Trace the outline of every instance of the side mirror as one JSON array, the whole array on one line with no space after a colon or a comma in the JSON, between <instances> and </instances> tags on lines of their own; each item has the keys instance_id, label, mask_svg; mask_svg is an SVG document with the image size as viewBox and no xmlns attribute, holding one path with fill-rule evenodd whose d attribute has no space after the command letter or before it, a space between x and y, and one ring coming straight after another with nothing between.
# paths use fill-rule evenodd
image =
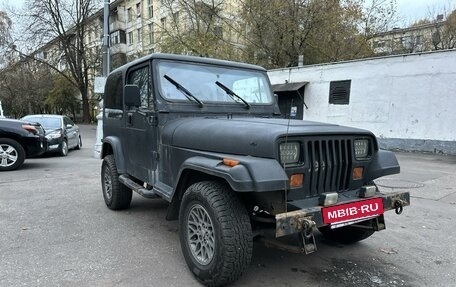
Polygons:
<instances>
[{"instance_id":1,"label":"side mirror","mask_svg":"<svg viewBox=\"0 0 456 287\"><path fill-rule=\"evenodd\" d=\"M66 127L66 129L71 129L73 126L71 124L67 124Z\"/></svg>"},{"instance_id":2,"label":"side mirror","mask_svg":"<svg viewBox=\"0 0 456 287\"><path fill-rule=\"evenodd\" d=\"M137 107L141 106L140 90L138 86L136 85L125 85L124 92L124 97L125 105L128 107Z\"/></svg>"}]
</instances>

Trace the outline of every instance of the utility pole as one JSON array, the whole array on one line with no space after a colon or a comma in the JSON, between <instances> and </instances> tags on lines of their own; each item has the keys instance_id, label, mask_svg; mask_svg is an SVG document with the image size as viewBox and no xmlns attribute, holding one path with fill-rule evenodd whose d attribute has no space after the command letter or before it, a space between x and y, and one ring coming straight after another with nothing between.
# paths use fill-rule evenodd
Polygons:
<instances>
[{"instance_id":1,"label":"utility pole","mask_svg":"<svg viewBox=\"0 0 456 287\"><path fill-rule=\"evenodd\" d=\"M104 0L103 19L103 44L102 48L103 54L103 79L104 79L103 83L105 83L108 75L110 71L110 46L109 23L109 0ZM94 157L100 159L101 157L102 142L101 141L103 137L103 104L104 100L103 99L99 102L98 115L96 116L97 120L97 124L96 141L94 147Z\"/></svg>"},{"instance_id":2,"label":"utility pole","mask_svg":"<svg viewBox=\"0 0 456 287\"><path fill-rule=\"evenodd\" d=\"M103 77L107 77L109 73L110 67L110 52L109 45L110 47L109 22L109 0L105 0L104 3L104 15L103 36Z\"/></svg>"}]
</instances>

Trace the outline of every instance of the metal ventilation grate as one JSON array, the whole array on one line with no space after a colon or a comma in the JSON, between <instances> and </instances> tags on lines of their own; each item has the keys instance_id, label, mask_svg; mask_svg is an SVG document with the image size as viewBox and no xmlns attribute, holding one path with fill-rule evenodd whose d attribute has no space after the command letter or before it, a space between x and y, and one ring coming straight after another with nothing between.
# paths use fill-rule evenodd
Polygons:
<instances>
[{"instance_id":1,"label":"metal ventilation grate","mask_svg":"<svg viewBox=\"0 0 456 287\"><path fill-rule=\"evenodd\" d=\"M349 104L350 94L351 80L345 80L341 81L330 81L329 102L330 104L347 105Z\"/></svg>"}]
</instances>

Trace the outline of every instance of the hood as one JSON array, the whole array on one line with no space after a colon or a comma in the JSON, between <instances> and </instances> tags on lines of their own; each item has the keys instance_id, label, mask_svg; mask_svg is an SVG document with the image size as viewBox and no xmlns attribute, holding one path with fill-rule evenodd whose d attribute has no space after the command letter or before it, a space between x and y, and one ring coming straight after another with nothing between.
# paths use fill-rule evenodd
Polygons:
<instances>
[{"instance_id":1,"label":"hood","mask_svg":"<svg viewBox=\"0 0 456 287\"><path fill-rule=\"evenodd\" d=\"M255 118L240 118L236 119L216 118L182 118L170 122L165 125L162 135L162 140L164 144L185 148L223 153L243 155L249 155L261 157L273 157L277 152L277 142L280 138L284 138L288 132L288 137L312 135L373 135L369 131L331 124L298 120Z\"/></svg>"}]
</instances>

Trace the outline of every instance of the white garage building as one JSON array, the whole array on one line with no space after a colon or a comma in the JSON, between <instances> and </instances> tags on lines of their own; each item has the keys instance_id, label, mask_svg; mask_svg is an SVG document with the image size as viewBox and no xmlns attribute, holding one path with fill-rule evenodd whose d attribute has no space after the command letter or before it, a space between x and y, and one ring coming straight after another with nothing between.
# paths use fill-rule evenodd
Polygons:
<instances>
[{"instance_id":1,"label":"white garage building","mask_svg":"<svg viewBox=\"0 0 456 287\"><path fill-rule=\"evenodd\" d=\"M443 51L402 55L342 62L273 70L268 72L272 84L278 95L282 113L307 120L327 122L367 129L375 133L379 139L381 148L456 154L456 50Z\"/></svg>"}]
</instances>

